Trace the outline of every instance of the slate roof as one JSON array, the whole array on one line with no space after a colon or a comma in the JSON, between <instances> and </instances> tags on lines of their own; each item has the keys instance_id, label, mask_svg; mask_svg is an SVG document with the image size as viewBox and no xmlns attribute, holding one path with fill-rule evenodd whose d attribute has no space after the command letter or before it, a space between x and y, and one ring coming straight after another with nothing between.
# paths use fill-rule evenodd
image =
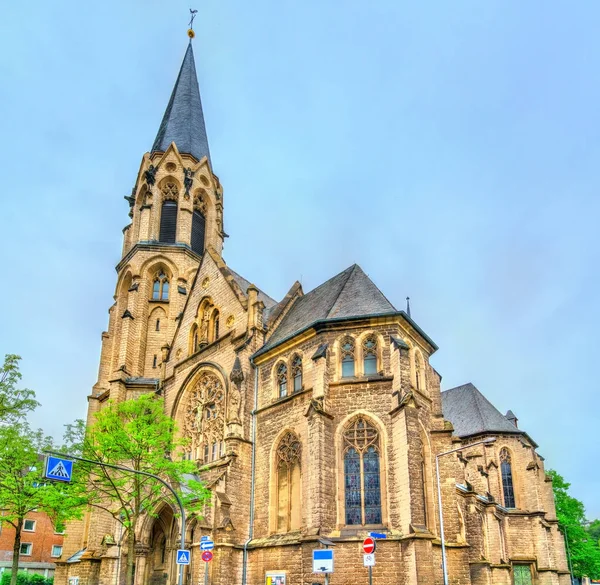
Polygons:
<instances>
[{"instance_id":1,"label":"slate roof","mask_svg":"<svg viewBox=\"0 0 600 585\"><path fill-rule=\"evenodd\" d=\"M180 152L193 155L196 159L200 160L205 156L210 160L210 156L204 118L191 40L184 56L183 62L152 148L152 152L165 152L173 141Z\"/></svg>"},{"instance_id":2,"label":"slate roof","mask_svg":"<svg viewBox=\"0 0 600 585\"><path fill-rule=\"evenodd\" d=\"M228 267L228 269L243 292L247 297L247 290L251 283L246 279ZM267 310L273 307L277 304L277 301L272 298L261 290L258 288L258 299L264 303Z\"/></svg>"},{"instance_id":3,"label":"slate roof","mask_svg":"<svg viewBox=\"0 0 600 585\"><path fill-rule=\"evenodd\" d=\"M441 392L443 416L452 423L456 435L461 438L484 433L500 433L525 434L520 430L494 407L471 382L463 385Z\"/></svg>"},{"instance_id":4,"label":"slate roof","mask_svg":"<svg viewBox=\"0 0 600 585\"><path fill-rule=\"evenodd\" d=\"M356 263L298 299L292 306L265 345L258 353L263 352L289 337L305 329L315 322L324 320L357 317L379 314L393 314L398 312L382 293Z\"/></svg>"}]
</instances>

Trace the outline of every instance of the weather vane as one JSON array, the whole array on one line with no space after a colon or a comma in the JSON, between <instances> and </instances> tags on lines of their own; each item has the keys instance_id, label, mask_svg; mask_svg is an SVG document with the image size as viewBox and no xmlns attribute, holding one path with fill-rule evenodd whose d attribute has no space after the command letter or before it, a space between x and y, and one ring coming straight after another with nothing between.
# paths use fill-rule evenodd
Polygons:
<instances>
[{"instance_id":1,"label":"weather vane","mask_svg":"<svg viewBox=\"0 0 600 585\"><path fill-rule=\"evenodd\" d=\"M190 39L194 38L195 34L193 30L193 22L195 18L198 11L199 10L194 10L190 8L191 19L190 20L189 24L188 35Z\"/></svg>"}]
</instances>

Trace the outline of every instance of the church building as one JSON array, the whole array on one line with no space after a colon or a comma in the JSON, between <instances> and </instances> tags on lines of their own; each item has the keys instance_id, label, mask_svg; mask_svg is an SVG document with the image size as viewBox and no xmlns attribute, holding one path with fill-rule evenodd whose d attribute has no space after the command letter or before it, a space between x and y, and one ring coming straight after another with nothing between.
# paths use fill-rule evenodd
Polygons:
<instances>
[{"instance_id":1,"label":"church building","mask_svg":"<svg viewBox=\"0 0 600 585\"><path fill-rule=\"evenodd\" d=\"M334 571L327 579L331 585L368 583L368 570L364 565L363 540L371 532L379 533L372 582L402 585L443 584L440 499L448 582L457 585L568 585L570 581L563 537L558 527L551 485L535 443L510 411L503 416L472 383L441 391L441 376L429 363L438 346L405 311L395 307L356 263L309 292L296 281L282 299L275 299L227 264L223 256L225 191L212 166L191 39L154 143L142 159L129 201L131 222L124 229L123 247L107 331L103 332L98 379L89 396L88 424L108 400L122 401L155 391L164 397L166 409L190 444L184 456L198 463L198 476L210 490L212 502L203 518L188 518L186 546L192 551L184 582L190 585L204 582L205 563L201 559L200 538L207 535L215 542L214 557L207 567L210 585L307 585L325 582L325 575L313 572L313 550L329 548L334 551ZM109 585L123 583L125 571L117 551L118 528L110 516L96 510L69 526L55 580L56 585ZM175 557L180 528L168 501L145 520L136 536L135 585L176 585L178 577ZM436 458L438 454L440 479L436 481Z\"/></svg>"}]
</instances>

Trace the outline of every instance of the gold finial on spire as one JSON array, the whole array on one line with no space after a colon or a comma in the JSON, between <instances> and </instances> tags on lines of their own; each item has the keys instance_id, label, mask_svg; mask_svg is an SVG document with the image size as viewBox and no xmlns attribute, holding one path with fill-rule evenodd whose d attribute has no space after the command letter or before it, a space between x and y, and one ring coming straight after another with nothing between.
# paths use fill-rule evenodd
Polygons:
<instances>
[{"instance_id":1,"label":"gold finial on spire","mask_svg":"<svg viewBox=\"0 0 600 585\"><path fill-rule=\"evenodd\" d=\"M193 10L190 8L191 19L190 19L188 32L187 33L190 40L194 38L195 37L195 33L193 30L193 22L195 17L198 10Z\"/></svg>"}]
</instances>

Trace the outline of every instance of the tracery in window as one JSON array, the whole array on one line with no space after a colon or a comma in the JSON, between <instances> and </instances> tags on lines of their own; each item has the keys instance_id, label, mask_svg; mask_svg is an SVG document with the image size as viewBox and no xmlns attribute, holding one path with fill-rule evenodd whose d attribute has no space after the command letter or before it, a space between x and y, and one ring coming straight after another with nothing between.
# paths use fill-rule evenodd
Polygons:
<instances>
[{"instance_id":1,"label":"tracery in window","mask_svg":"<svg viewBox=\"0 0 600 585\"><path fill-rule=\"evenodd\" d=\"M157 274L153 282L152 297L153 300L161 300L166 301L169 297L169 281L167 276L161 269Z\"/></svg>"},{"instance_id":2,"label":"tracery in window","mask_svg":"<svg viewBox=\"0 0 600 585\"><path fill-rule=\"evenodd\" d=\"M353 338L347 337L342 340L341 345L341 355L342 377L351 377L355 376L355 343Z\"/></svg>"},{"instance_id":3,"label":"tracery in window","mask_svg":"<svg viewBox=\"0 0 600 585\"><path fill-rule=\"evenodd\" d=\"M172 200L177 201L178 197L178 187L176 183L167 181L162 185L161 191L164 200Z\"/></svg>"},{"instance_id":4,"label":"tracery in window","mask_svg":"<svg viewBox=\"0 0 600 585\"><path fill-rule=\"evenodd\" d=\"M291 371L293 382L293 393L298 392L302 390L303 382L302 378L303 374L302 367L302 359L300 355L296 355L292 358L291 367Z\"/></svg>"},{"instance_id":5,"label":"tracery in window","mask_svg":"<svg viewBox=\"0 0 600 585\"><path fill-rule=\"evenodd\" d=\"M301 445L298 437L291 432L287 432L281 440L276 452L277 503L277 532L286 532L301 529L301 508L300 504L301 492L300 466L301 454Z\"/></svg>"},{"instance_id":6,"label":"tracery in window","mask_svg":"<svg viewBox=\"0 0 600 585\"><path fill-rule=\"evenodd\" d=\"M512 472L511 459L509 451L505 448L500 451L501 471L504 502L504 507L509 508L515 508L515 497Z\"/></svg>"},{"instance_id":7,"label":"tracery in window","mask_svg":"<svg viewBox=\"0 0 600 585\"><path fill-rule=\"evenodd\" d=\"M277 380L278 394L280 398L287 396L287 367L284 363L280 363L277 369Z\"/></svg>"},{"instance_id":8,"label":"tracery in window","mask_svg":"<svg viewBox=\"0 0 600 585\"><path fill-rule=\"evenodd\" d=\"M359 525L378 524L382 523L380 468L380 455L379 436L377 431L364 417L358 416L346 428L343 435L344 447L343 455L344 461L345 517L346 525Z\"/></svg>"},{"instance_id":9,"label":"tracery in window","mask_svg":"<svg viewBox=\"0 0 600 585\"><path fill-rule=\"evenodd\" d=\"M377 374L377 340L375 335L367 335L362 342L363 364L363 373L367 375Z\"/></svg>"},{"instance_id":10,"label":"tracery in window","mask_svg":"<svg viewBox=\"0 0 600 585\"><path fill-rule=\"evenodd\" d=\"M190 444L188 448L192 458L200 458L205 464L218 459L221 455L221 444L224 439L225 413L225 391L219 378L213 373L207 371L202 373L189 391L184 413L184 436L190 440Z\"/></svg>"}]
</instances>

